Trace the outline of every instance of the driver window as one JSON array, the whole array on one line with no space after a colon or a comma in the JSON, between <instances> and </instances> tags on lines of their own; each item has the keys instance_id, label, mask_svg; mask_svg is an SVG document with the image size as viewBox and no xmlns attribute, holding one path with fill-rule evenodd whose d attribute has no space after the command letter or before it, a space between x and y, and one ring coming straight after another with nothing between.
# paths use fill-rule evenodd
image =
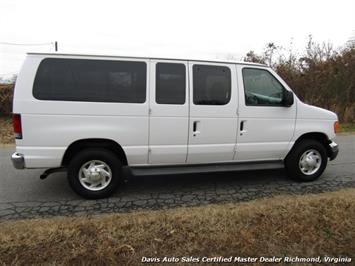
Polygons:
<instances>
[{"instance_id":1,"label":"driver window","mask_svg":"<svg viewBox=\"0 0 355 266\"><path fill-rule=\"evenodd\" d=\"M253 106L283 106L283 99L284 87L280 83L269 71L261 69L251 68L243 68L242 72L243 74L243 79L245 94L245 101L246 105Z\"/></svg>"}]
</instances>

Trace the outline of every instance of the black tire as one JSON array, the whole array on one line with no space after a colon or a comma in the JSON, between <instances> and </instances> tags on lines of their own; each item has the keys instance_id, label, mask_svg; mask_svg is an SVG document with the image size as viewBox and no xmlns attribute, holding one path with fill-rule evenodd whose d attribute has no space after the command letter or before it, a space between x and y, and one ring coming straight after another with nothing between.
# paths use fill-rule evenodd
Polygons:
<instances>
[{"instance_id":1,"label":"black tire","mask_svg":"<svg viewBox=\"0 0 355 266\"><path fill-rule=\"evenodd\" d=\"M305 139L298 143L295 144L298 145L294 147L288 155L285 161L285 167L288 174L293 180L304 182L308 182L316 180L324 171L326 167L328 160L327 153L326 149L323 144L315 140L309 139ZM312 149L317 151L321 156L321 164L319 168L315 173L307 175L302 172L299 165L300 160L302 155L307 151Z\"/></svg>"},{"instance_id":2,"label":"black tire","mask_svg":"<svg viewBox=\"0 0 355 266\"><path fill-rule=\"evenodd\" d=\"M118 157L112 152L106 149L98 148L89 148L81 151L73 157L69 164L67 174L69 183L71 187L76 193L85 198L90 199L94 199L105 198L111 195L116 189L120 183L121 175L122 177L121 163ZM104 162L110 168L112 175L111 180L107 186L102 189L95 191L90 190L82 185L79 179L79 172L81 167L86 163L93 160L98 160Z\"/></svg>"}]
</instances>

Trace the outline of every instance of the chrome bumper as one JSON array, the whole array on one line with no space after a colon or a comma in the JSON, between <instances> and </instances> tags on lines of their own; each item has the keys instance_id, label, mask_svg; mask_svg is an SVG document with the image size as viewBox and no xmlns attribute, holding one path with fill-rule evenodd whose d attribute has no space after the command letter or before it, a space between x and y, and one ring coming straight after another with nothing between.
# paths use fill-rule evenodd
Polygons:
<instances>
[{"instance_id":1,"label":"chrome bumper","mask_svg":"<svg viewBox=\"0 0 355 266\"><path fill-rule=\"evenodd\" d=\"M330 160L334 160L337 157L339 150L338 144L332 141L329 145L329 158Z\"/></svg>"},{"instance_id":2,"label":"chrome bumper","mask_svg":"<svg viewBox=\"0 0 355 266\"><path fill-rule=\"evenodd\" d=\"M13 166L17 169L24 169L25 167L24 155L16 152L12 154L11 159Z\"/></svg>"}]
</instances>

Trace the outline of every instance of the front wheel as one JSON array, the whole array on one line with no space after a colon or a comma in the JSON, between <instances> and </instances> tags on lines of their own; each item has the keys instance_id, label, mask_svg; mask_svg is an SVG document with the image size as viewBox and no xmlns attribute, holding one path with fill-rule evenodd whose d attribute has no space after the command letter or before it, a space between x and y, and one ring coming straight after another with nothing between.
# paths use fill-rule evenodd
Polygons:
<instances>
[{"instance_id":1,"label":"front wheel","mask_svg":"<svg viewBox=\"0 0 355 266\"><path fill-rule=\"evenodd\" d=\"M71 161L68 168L68 181L73 190L80 195L86 198L93 199L104 198L110 196L115 190L118 187L121 174L121 163L114 153L105 149L85 149L77 154Z\"/></svg>"},{"instance_id":2,"label":"front wheel","mask_svg":"<svg viewBox=\"0 0 355 266\"><path fill-rule=\"evenodd\" d=\"M326 149L323 144L315 140L303 140L302 142L298 143L296 147L290 152L285 161L286 170L291 177L296 180L301 181L312 181L317 179L324 171L326 167L328 159Z\"/></svg>"}]
</instances>

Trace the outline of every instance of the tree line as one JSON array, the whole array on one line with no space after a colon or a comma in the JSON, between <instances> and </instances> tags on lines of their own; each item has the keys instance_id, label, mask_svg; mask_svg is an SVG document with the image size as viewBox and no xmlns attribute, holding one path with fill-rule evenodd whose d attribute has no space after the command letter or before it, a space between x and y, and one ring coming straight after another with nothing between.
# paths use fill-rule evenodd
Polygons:
<instances>
[{"instance_id":1,"label":"tree line","mask_svg":"<svg viewBox=\"0 0 355 266\"><path fill-rule=\"evenodd\" d=\"M355 44L350 44L342 49L335 49L332 44L326 43L320 44L313 41L312 37L310 36L304 52L298 55L290 50L287 50L272 43L268 43L262 53L258 54L253 51L248 52L243 61L262 63L266 64L273 68L287 83L293 90L301 100L307 103L328 109L337 113L341 122L355 122Z\"/></svg>"}]
</instances>

